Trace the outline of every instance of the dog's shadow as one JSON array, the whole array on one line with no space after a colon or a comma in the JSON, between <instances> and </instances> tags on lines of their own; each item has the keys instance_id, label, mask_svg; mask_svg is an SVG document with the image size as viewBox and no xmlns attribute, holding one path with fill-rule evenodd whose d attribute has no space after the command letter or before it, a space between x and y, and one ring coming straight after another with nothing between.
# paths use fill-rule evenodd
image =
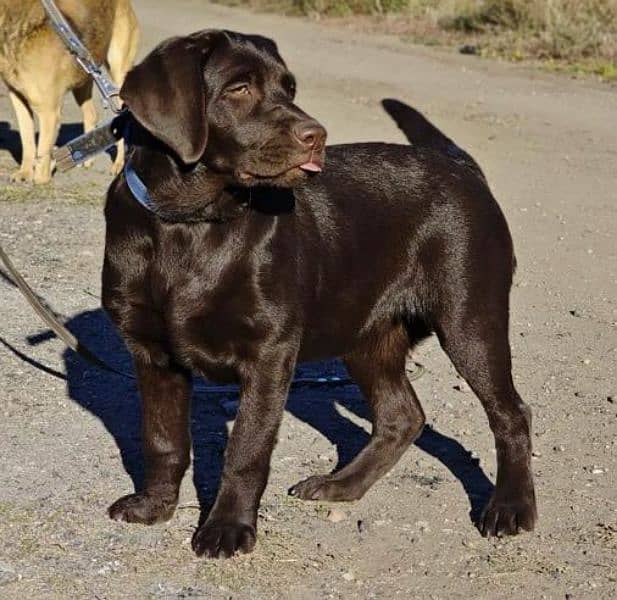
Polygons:
<instances>
[{"instance_id":1,"label":"dog's shadow","mask_svg":"<svg viewBox=\"0 0 617 600\"><path fill-rule=\"evenodd\" d=\"M22 148L19 131L13 128L10 122L4 121L0 121L0 149L6 149L18 165L21 161L22 155ZM60 146L79 136L83 133L83 124L76 122L72 123L65 123L61 125L56 143L56 145Z\"/></svg>"},{"instance_id":2,"label":"dog's shadow","mask_svg":"<svg viewBox=\"0 0 617 600\"><path fill-rule=\"evenodd\" d=\"M358 388L345 382L348 376L341 362L333 360L299 365L296 374L299 384L292 386L286 408L290 413L322 434L336 447L338 455L337 470L348 463L367 442L369 437L365 430L341 414L341 406L362 419L368 420L366 406ZM64 354L68 392L73 400L98 418L113 437L120 451L124 467L137 491L142 488L143 477L143 459L141 449L141 420L136 380L99 370L68 350ZM197 381L192 408L192 424L194 481L201 506L210 507L218 488L227 440L227 423L235 417L238 395L237 386L214 386ZM462 484L470 503L470 517L475 523L494 488L478 463L462 445L427 425L415 443L417 447L442 463ZM67 323L68 329L101 358L119 370L131 375L132 369L129 354L102 309L82 312ZM422 477L420 473L414 479L418 484L432 487L439 485L440 479ZM29 344L36 345L54 336L50 332L28 338ZM307 384L307 380L327 379L327 382Z\"/></svg>"}]
</instances>

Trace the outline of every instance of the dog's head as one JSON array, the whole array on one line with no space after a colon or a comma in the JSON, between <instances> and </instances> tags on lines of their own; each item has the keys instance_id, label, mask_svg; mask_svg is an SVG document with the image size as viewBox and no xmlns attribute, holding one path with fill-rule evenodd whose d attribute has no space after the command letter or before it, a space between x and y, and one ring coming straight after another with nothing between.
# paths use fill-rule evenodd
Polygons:
<instances>
[{"instance_id":1,"label":"dog's head","mask_svg":"<svg viewBox=\"0 0 617 600\"><path fill-rule=\"evenodd\" d=\"M294 104L295 80L280 56L274 42L261 36L240 34L227 31L205 30L186 37L173 38L160 44L138 65L129 72L121 90L121 96L137 121L171 150L185 164L203 163L216 172L226 175L234 182L245 186L260 185L290 186L322 168L324 161L326 130Z\"/></svg>"}]
</instances>

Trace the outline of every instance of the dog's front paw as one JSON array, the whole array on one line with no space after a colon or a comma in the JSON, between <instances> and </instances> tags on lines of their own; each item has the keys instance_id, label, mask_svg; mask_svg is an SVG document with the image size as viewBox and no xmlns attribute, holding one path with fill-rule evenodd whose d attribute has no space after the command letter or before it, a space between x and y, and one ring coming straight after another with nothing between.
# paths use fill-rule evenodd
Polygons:
<instances>
[{"instance_id":1,"label":"dog's front paw","mask_svg":"<svg viewBox=\"0 0 617 600\"><path fill-rule=\"evenodd\" d=\"M20 169L16 170L10 174L10 182L32 182L34 178L34 167L21 167Z\"/></svg>"},{"instance_id":2,"label":"dog's front paw","mask_svg":"<svg viewBox=\"0 0 617 600\"><path fill-rule=\"evenodd\" d=\"M289 495L305 500L336 501L352 501L360 499L365 491L351 481L347 480L339 481L330 475L317 475L300 482L289 489Z\"/></svg>"},{"instance_id":3,"label":"dog's front paw","mask_svg":"<svg viewBox=\"0 0 617 600\"><path fill-rule=\"evenodd\" d=\"M206 556L210 558L228 558L233 556L237 553L250 553L254 548L256 541L256 530L254 526L236 521L208 521L198 528L193 537L192 542L193 549L198 556Z\"/></svg>"},{"instance_id":4,"label":"dog's front paw","mask_svg":"<svg viewBox=\"0 0 617 600\"><path fill-rule=\"evenodd\" d=\"M493 495L483 512L479 522L479 529L484 537L512 535L518 534L524 531L533 531L537 515L535 500L533 493L525 497L514 499L500 499L497 494Z\"/></svg>"},{"instance_id":5,"label":"dog's front paw","mask_svg":"<svg viewBox=\"0 0 617 600\"><path fill-rule=\"evenodd\" d=\"M111 519L118 521L123 521L131 523L139 523L148 525L169 520L173 516L177 502L177 498L170 498L142 493L125 496L119 499L109 507L108 512Z\"/></svg>"}]
</instances>

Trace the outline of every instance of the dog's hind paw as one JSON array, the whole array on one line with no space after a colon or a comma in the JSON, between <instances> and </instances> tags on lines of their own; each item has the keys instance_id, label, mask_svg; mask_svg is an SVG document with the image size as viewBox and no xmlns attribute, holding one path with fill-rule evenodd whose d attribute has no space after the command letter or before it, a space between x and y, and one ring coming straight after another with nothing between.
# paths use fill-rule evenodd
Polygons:
<instances>
[{"instance_id":1,"label":"dog's hind paw","mask_svg":"<svg viewBox=\"0 0 617 600\"><path fill-rule=\"evenodd\" d=\"M174 514L177 502L177 498L170 498L146 494L148 493L141 493L137 494L133 494L122 497L111 505L108 510L110 518L117 521L123 521L131 523L139 523L148 525L169 520Z\"/></svg>"},{"instance_id":2,"label":"dog's hind paw","mask_svg":"<svg viewBox=\"0 0 617 600\"><path fill-rule=\"evenodd\" d=\"M318 475L309 477L305 480L300 482L289 489L288 494L303 500L326 501L353 501L361 498L365 490L354 484L352 480L348 479L341 481L337 480L331 475Z\"/></svg>"}]
</instances>

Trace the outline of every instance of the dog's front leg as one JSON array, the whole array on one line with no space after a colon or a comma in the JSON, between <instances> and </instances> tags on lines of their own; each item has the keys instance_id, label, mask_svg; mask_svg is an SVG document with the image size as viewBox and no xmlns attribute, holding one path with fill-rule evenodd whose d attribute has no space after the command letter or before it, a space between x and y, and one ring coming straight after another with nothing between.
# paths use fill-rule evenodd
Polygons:
<instances>
[{"instance_id":1,"label":"dog's front leg","mask_svg":"<svg viewBox=\"0 0 617 600\"><path fill-rule=\"evenodd\" d=\"M140 492L119 498L109 509L109 516L115 520L148 524L165 521L171 518L177 505L180 482L190 462L190 442L189 419L191 388L190 374L181 370L168 367L160 367L137 358L135 364L141 395L142 417L142 441L145 464L145 479L143 488Z\"/></svg>"},{"instance_id":2,"label":"dog's front leg","mask_svg":"<svg viewBox=\"0 0 617 600\"><path fill-rule=\"evenodd\" d=\"M263 357L242 377L241 396L239 409L226 451L221 483L216 500L204 523L197 530L193 538L193 548L197 554L212 557L231 557L237 552L247 553L253 550L256 539L257 509L268 479L270 461L294 369L296 353L288 351L274 356Z\"/></svg>"}]
</instances>

